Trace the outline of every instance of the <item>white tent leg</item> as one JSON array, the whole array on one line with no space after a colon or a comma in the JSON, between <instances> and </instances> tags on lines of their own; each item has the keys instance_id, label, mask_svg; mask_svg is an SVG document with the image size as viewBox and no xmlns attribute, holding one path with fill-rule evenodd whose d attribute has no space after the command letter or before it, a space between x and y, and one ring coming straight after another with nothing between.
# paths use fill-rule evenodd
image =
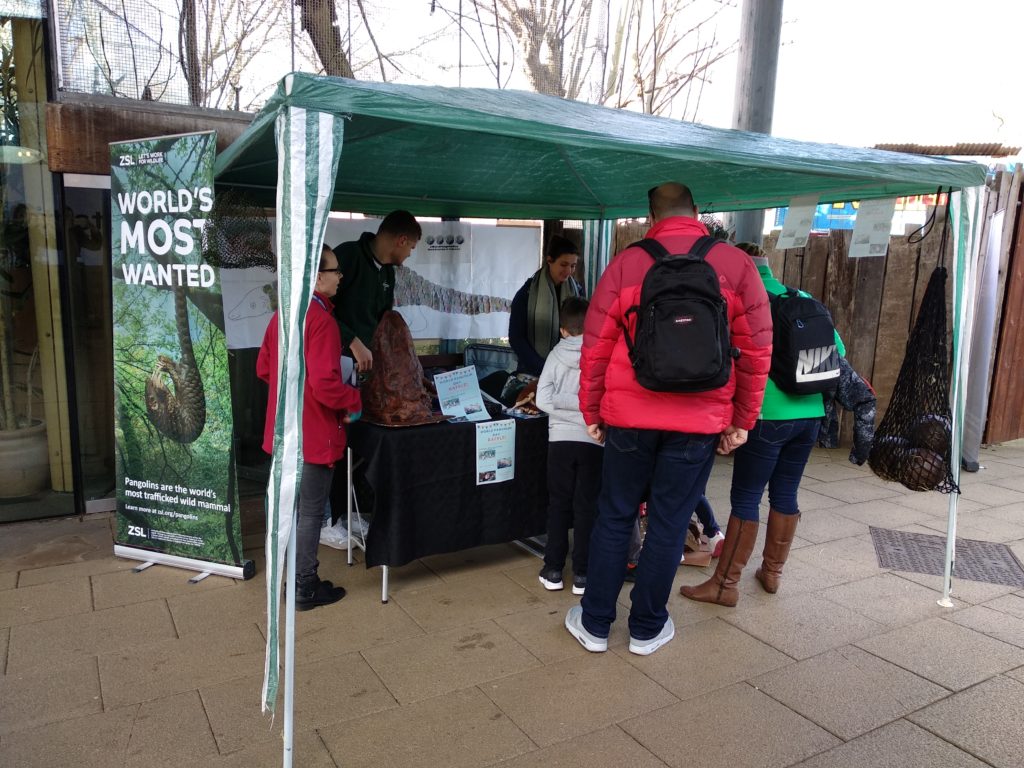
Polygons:
<instances>
[{"instance_id":1,"label":"white tent leg","mask_svg":"<svg viewBox=\"0 0 1024 768\"><path fill-rule=\"evenodd\" d=\"M297 515L292 516L292 530L287 550L286 605L285 619L284 706L283 735L283 768L292 768L294 720L294 667L295 645L296 543L296 527Z\"/></svg>"}]
</instances>

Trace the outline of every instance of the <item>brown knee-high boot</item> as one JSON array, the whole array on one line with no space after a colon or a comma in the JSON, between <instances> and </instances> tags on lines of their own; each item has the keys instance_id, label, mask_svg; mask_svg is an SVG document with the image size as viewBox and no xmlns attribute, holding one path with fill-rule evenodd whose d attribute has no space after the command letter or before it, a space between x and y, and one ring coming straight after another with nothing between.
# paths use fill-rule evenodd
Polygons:
<instances>
[{"instance_id":1,"label":"brown knee-high boot","mask_svg":"<svg viewBox=\"0 0 1024 768\"><path fill-rule=\"evenodd\" d=\"M720 558L715 572L709 580L695 587L684 586L679 589L683 596L696 601L713 603L733 608L737 603L739 594L737 587L742 571L752 552L758 532L758 524L757 520L745 521L733 516L729 520Z\"/></svg>"},{"instance_id":2,"label":"brown knee-high boot","mask_svg":"<svg viewBox=\"0 0 1024 768\"><path fill-rule=\"evenodd\" d=\"M762 566L754 574L767 593L777 593L784 565L788 557L800 516L800 514L784 514L770 508L763 554Z\"/></svg>"}]
</instances>

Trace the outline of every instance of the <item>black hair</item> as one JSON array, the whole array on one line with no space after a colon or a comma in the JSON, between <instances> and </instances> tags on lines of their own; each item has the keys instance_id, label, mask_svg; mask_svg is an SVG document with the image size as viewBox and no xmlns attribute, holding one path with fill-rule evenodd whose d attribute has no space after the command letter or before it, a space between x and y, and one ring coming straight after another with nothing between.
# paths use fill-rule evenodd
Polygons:
<instances>
[{"instance_id":1,"label":"black hair","mask_svg":"<svg viewBox=\"0 0 1024 768\"><path fill-rule=\"evenodd\" d=\"M548 243L546 259L550 262L554 262L562 255L569 254L579 256L579 249L574 242L560 235L552 235Z\"/></svg>"},{"instance_id":2,"label":"black hair","mask_svg":"<svg viewBox=\"0 0 1024 768\"><path fill-rule=\"evenodd\" d=\"M585 317L589 306L588 300L580 297L570 296L564 300L560 307L559 318L560 327L565 329L568 333L575 336L583 333Z\"/></svg>"},{"instance_id":3,"label":"black hair","mask_svg":"<svg viewBox=\"0 0 1024 768\"><path fill-rule=\"evenodd\" d=\"M422 229L419 223L410 212L403 210L395 210L385 216L378 228L378 234L387 234L396 237L404 236L418 241L422 236Z\"/></svg>"},{"instance_id":4,"label":"black hair","mask_svg":"<svg viewBox=\"0 0 1024 768\"><path fill-rule=\"evenodd\" d=\"M318 267L318 271L322 271L325 267L325 257L327 252L333 253L333 250L323 243L322 247Z\"/></svg>"}]
</instances>

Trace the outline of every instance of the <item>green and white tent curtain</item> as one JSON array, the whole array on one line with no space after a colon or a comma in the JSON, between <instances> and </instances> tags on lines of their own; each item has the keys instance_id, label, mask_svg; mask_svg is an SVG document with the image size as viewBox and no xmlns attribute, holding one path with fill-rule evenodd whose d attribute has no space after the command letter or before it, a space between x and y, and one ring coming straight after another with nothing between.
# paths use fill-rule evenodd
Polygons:
<instances>
[{"instance_id":1,"label":"green and white tent curtain","mask_svg":"<svg viewBox=\"0 0 1024 768\"><path fill-rule=\"evenodd\" d=\"M610 261L612 253L615 220L583 220L583 250L584 272L582 279L586 296L592 296L598 279Z\"/></svg>"},{"instance_id":2,"label":"green and white tent curtain","mask_svg":"<svg viewBox=\"0 0 1024 768\"><path fill-rule=\"evenodd\" d=\"M954 246L952 299L953 315L953 354L951 383L952 439L951 455L953 464L952 469L954 479L959 485L965 409L970 363L970 346L973 335L975 302L970 298L976 296L977 269L980 252L980 234L979 219L983 187L968 187L952 194L950 216ZM955 560L958 494L951 493L948 500L947 536L942 605L953 606L950 598L952 574Z\"/></svg>"},{"instance_id":3,"label":"green and white tent curtain","mask_svg":"<svg viewBox=\"0 0 1024 768\"><path fill-rule=\"evenodd\" d=\"M295 515L302 468L301 419L305 373L303 344L305 320L315 281L343 143L343 119L335 115L288 106L275 118L275 139L278 149L277 227L276 236L277 251L279 356L277 402L272 461L266 499L267 523L266 556L268 629L262 704L263 710L275 711L281 665L279 657L280 602L284 561L281 556L294 544ZM288 595L290 637L286 631L286 649L294 642L294 595ZM294 584L294 571L288 577L289 588Z\"/></svg>"}]
</instances>

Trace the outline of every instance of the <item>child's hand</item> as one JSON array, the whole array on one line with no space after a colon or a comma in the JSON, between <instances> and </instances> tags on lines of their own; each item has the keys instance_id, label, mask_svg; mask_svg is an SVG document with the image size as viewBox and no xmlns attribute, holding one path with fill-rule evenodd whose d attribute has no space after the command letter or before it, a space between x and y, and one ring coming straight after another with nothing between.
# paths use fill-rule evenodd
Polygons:
<instances>
[{"instance_id":1,"label":"child's hand","mask_svg":"<svg viewBox=\"0 0 1024 768\"><path fill-rule=\"evenodd\" d=\"M590 437L602 445L605 440L605 434L606 430L604 425L597 424L587 425L587 431Z\"/></svg>"}]
</instances>

